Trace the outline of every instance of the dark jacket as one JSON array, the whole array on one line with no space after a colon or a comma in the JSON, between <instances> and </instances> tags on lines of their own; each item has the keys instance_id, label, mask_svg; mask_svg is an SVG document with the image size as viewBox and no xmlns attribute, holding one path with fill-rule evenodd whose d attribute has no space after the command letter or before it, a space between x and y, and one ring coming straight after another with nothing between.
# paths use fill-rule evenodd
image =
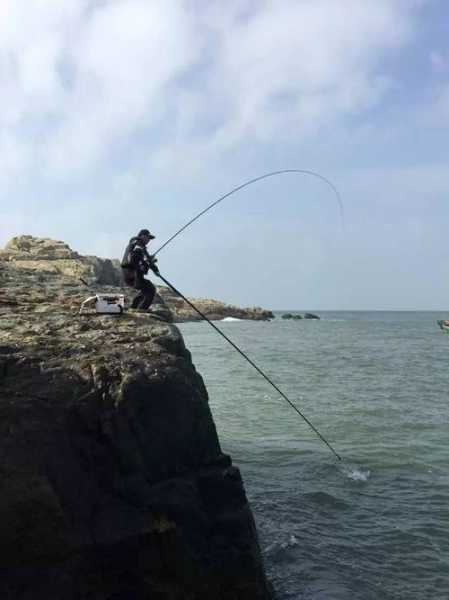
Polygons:
<instances>
[{"instance_id":1,"label":"dark jacket","mask_svg":"<svg viewBox=\"0 0 449 600\"><path fill-rule=\"evenodd\" d=\"M130 240L125 250L121 264L122 268L128 271L132 271L141 276L147 273L151 265L151 257L147 252L146 247L142 240L138 237L132 237Z\"/></svg>"}]
</instances>

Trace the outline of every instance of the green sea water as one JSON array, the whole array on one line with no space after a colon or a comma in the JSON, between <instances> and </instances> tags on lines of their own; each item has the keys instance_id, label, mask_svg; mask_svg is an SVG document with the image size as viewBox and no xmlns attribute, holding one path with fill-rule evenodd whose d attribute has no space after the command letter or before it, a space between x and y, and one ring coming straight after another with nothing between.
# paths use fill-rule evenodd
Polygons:
<instances>
[{"instance_id":1,"label":"green sea water","mask_svg":"<svg viewBox=\"0 0 449 600\"><path fill-rule=\"evenodd\" d=\"M226 321L217 324L281 387L345 459L340 463L285 401L220 337L205 323L188 323L180 326L196 367L204 378L222 447L241 470L256 522L266 568L280 600L448 600L449 588L449 337L438 328L435 320L449 317L447 313L409 312L320 312L321 321L287 321L277 318L271 322Z\"/></svg>"}]
</instances>

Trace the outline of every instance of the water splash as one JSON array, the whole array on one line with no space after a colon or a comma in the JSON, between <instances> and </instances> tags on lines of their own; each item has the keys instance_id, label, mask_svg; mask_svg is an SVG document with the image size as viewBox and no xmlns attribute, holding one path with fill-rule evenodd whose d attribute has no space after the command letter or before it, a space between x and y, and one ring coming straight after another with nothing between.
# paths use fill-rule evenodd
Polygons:
<instances>
[{"instance_id":1,"label":"water splash","mask_svg":"<svg viewBox=\"0 0 449 600\"><path fill-rule=\"evenodd\" d=\"M297 546L299 543L298 539L292 534L291 536L290 534L289 540L286 542L281 543L281 545L280 545L282 549L288 549L286 548Z\"/></svg>"},{"instance_id":2,"label":"water splash","mask_svg":"<svg viewBox=\"0 0 449 600\"><path fill-rule=\"evenodd\" d=\"M354 481L366 482L370 476L370 470L352 466L351 465L347 465L342 467L342 471L345 476Z\"/></svg>"}]
</instances>

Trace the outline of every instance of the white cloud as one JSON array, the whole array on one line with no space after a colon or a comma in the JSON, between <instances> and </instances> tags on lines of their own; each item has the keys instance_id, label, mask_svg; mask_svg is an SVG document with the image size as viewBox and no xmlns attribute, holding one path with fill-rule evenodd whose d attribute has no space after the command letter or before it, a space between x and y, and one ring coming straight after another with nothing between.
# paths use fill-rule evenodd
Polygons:
<instances>
[{"instance_id":1,"label":"white cloud","mask_svg":"<svg viewBox=\"0 0 449 600\"><path fill-rule=\"evenodd\" d=\"M361 2L357 0L301 2L287 0L281 3L267 2L257 5L259 10L243 18L235 12L223 20L223 14L214 3L211 10L201 17L205 25L209 62L209 71L202 84L187 97L188 109L185 108L186 96L181 94L176 108L185 134L161 150L162 160L169 164L187 153L191 157L211 157L240 144L287 140L304 137L341 118L360 113L376 105L391 86L391 74L382 70L381 66L390 55L408 41L413 31L414 2L406 4L384 0L375 3ZM209 124L206 136L200 126L205 122Z\"/></svg>"},{"instance_id":2,"label":"white cloud","mask_svg":"<svg viewBox=\"0 0 449 600\"><path fill-rule=\"evenodd\" d=\"M81 164L87 165L99 157L117 140L136 130L156 125L161 118L167 99L167 83L196 58L197 44L192 35L192 25L189 21L189 16L177 7L177 3L169 1L148 3L142 0L130 0L126 2L117 2L101 10L96 11L80 31L77 45L71 48L70 63L72 74L71 92L62 111L63 123L49 146L49 156L52 163L66 168L82 148Z\"/></svg>"},{"instance_id":3,"label":"white cloud","mask_svg":"<svg viewBox=\"0 0 449 600\"><path fill-rule=\"evenodd\" d=\"M387 1L370 3L348 0L337 3L326 0L318 0L312 3L291 1L280 3L265 3L265 7L247 22L236 23L228 31L224 31L217 60L218 68L214 83L222 91L224 79L232 109L232 123L238 122L240 128L253 129L263 126L265 120L256 118L275 116L281 121L286 107L295 113L297 120L297 129L304 127L304 122L309 115L318 116L330 111L334 114L359 108L369 103L370 88L377 87L376 65L390 50L403 44L409 31L409 22L404 13L395 9L395 4Z\"/></svg>"},{"instance_id":4,"label":"white cloud","mask_svg":"<svg viewBox=\"0 0 449 600\"><path fill-rule=\"evenodd\" d=\"M366 1L356 0L274 1L188 4L179 0L112 0L105 2L87 0L2 0L0 19L0 125L8 142L0 142L0 161L9 153L8 174L27 168L32 156L50 172L64 176L73 169L91 169L130 139L130 135L145 132L144 148L156 165L167 164L186 152L192 158L213 155L251 141L264 142L275 136L279 138L305 135L340 117L357 113L378 103L389 87L389 75L381 67L382 61L407 42L413 28L414 4L389 0ZM24 152L22 140L26 139L28 147Z\"/></svg>"}]
</instances>

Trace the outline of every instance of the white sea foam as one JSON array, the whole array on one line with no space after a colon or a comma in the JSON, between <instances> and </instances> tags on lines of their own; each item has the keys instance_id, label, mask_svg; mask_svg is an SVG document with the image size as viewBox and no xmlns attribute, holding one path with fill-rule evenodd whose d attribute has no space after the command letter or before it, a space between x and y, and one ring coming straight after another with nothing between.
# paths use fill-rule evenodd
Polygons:
<instances>
[{"instance_id":1,"label":"white sea foam","mask_svg":"<svg viewBox=\"0 0 449 600\"><path fill-rule=\"evenodd\" d=\"M297 546L299 543L298 539L293 535L290 535L289 540L286 542L281 543L281 548L284 549L291 547Z\"/></svg>"},{"instance_id":2,"label":"white sea foam","mask_svg":"<svg viewBox=\"0 0 449 600\"><path fill-rule=\"evenodd\" d=\"M345 474L349 479L351 479L354 481L363 481L363 482L367 481L370 475L370 471L357 468L347 468L343 470Z\"/></svg>"},{"instance_id":3,"label":"white sea foam","mask_svg":"<svg viewBox=\"0 0 449 600\"><path fill-rule=\"evenodd\" d=\"M221 320L223 322L236 322L244 320L242 319L231 317L226 317Z\"/></svg>"}]
</instances>

